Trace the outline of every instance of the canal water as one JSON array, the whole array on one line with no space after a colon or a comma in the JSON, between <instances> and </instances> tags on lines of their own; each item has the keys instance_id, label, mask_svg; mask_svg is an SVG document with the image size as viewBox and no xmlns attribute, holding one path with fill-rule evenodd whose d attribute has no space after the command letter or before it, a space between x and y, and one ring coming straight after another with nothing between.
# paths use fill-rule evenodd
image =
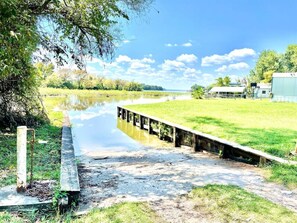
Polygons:
<instances>
[{"instance_id":1,"label":"canal water","mask_svg":"<svg viewBox=\"0 0 297 223\"><path fill-rule=\"evenodd\" d=\"M131 104L136 104L153 103L171 100L184 99L189 99L190 95L185 95L181 96L153 97L129 98L114 98L110 97L106 98L92 98L72 96L68 99L68 113L71 121L75 152L76 156L87 155L94 153L111 151L116 152L130 151L143 149L143 147L150 147L161 148L172 147L172 144L159 140L155 135L150 135L146 132L139 129L131 124L117 118L117 106L121 106Z\"/></svg>"}]
</instances>

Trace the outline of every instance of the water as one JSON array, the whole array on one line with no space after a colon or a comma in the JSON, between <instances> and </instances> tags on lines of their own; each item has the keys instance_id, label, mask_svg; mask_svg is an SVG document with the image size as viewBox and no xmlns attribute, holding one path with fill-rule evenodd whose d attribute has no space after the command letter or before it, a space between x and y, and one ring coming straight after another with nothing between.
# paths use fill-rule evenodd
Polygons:
<instances>
[{"instance_id":1,"label":"water","mask_svg":"<svg viewBox=\"0 0 297 223\"><path fill-rule=\"evenodd\" d=\"M129 151L138 150L146 146L163 148L172 146L170 144L160 140L156 137L138 129L131 124L117 118L117 106L121 106L129 104L137 104L152 103L178 99L189 99L189 96L182 95L184 96L172 96L157 98L151 98L147 97L127 99L123 98L88 98L72 96L68 100L67 105L63 104L68 108L68 113L71 121L75 152L76 156L87 155L97 152L111 151L115 152L120 151Z\"/></svg>"}]
</instances>

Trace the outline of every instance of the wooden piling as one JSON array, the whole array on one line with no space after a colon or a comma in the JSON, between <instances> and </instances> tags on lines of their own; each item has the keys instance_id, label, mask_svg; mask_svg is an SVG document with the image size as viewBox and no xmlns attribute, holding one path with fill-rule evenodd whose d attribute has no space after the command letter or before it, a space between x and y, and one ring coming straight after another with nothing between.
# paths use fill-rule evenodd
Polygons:
<instances>
[{"instance_id":1,"label":"wooden piling","mask_svg":"<svg viewBox=\"0 0 297 223\"><path fill-rule=\"evenodd\" d=\"M152 134L151 121L150 117L149 119L148 117L148 133L151 134Z\"/></svg>"},{"instance_id":2,"label":"wooden piling","mask_svg":"<svg viewBox=\"0 0 297 223\"><path fill-rule=\"evenodd\" d=\"M139 116L139 125L140 129L144 129L144 117L140 115Z\"/></svg>"},{"instance_id":3,"label":"wooden piling","mask_svg":"<svg viewBox=\"0 0 297 223\"><path fill-rule=\"evenodd\" d=\"M163 125L168 126L172 128L172 141L174 147L179 147L183 144L189 144L188 139L183 143L182 133L189 134L191 138L192 144L191 146L194 151L198 151L207 150L207 151L219 154L223 158L230 158L244 160L250 163L263 163L273 161L280 163L292 163L297 166L297 162L288 161L278 157L273 156L246 146L243 146L236 143L232 142L204 133L173 123L151 116L131 110L126 109L118 106L117 115L123 119L127 118L127 122L130 122L132 117L133 125L138 126L142 129L146 128L150 134L155 133L161 138L161 129ZM153 123L158 123L158 129L152 128ZM146 118L148 120L147 127L143 124ZM136 116L138 116L138 122L136 122ZM296 153L297 151L297 143L296 145ZM164 138L167 138L167 140L170 135Z\"/></svg>"},{"instance_id":4,"label":"wooden piling","mask_svg":"<svg viewBox=\"0 0 297 223\"><path fill-rule=\"evenodd\" d=\"M126 121L129 122L130 122L130 113L127 109L126 116L127 114Z\"/></svg>"},{"instance_id":5,"label":"wooden piling","mask_svg":"<svg viewBox=\"0 0 297 223\"><path fill-rule=\"evenodd\" d=\"M132 113L132 118L133 126L136 126L136 114L134 113Z\"/></svg>"}]
</instances>

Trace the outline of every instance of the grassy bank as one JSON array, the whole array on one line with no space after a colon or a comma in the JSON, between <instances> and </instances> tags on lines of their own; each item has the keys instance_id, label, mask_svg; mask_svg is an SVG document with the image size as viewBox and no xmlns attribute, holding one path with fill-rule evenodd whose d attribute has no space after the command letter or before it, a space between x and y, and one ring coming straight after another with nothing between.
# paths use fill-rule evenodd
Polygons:
<instances>
[{"instance_id":1,"label":"grassy bank","mask_svg":"<svg viewBox=\"0 0 297 223\"><path fill-rule=\"evenodd\" d=\"M121 90L123 91L117 90L84 90L72 89L74 90L66 89L46 88L40 88L40 91L41 95L46 96L63 96L74 95L88 97L110 97L123 96L127 97L140 96L150 96L154 97L158 96L179 95L183 94L182 93L176 92L170 92L170 93L162 91L127 91Z\"/></svg>"},{"instance_id":2,"label":"grassy bank","mask_svg":"<svg viewBox=\"0 0 297 223\"><path fill-rule=\"evenodd\" d=\"M50 120L52 120L50 124L45 124L35 128L36 132L36 139L34 157L34 180L44 180L48 179L59 180L60 170L60 158L61 136L61 130L62 120L63 116L61 112L53 112L54 104L50 100L46 100L45 104L49 113ZM0 152L1 156L0 163L0 187L8 185L15 184L16 182L16 132L8 132L3 129L0 133ZM28 134L28 140L31 134ZM29 153L29 147L28 145L28 155ZM28 164L30 161L28 159Z\"/></svg>"},{"instance_id":3,"label":"grassy bank","mask_svg":"<svg viewBox=\"0 0 297 223\"><path fill-rule=\"evenodd\" d=\"M267 100L231 100L226 99L212 100L169 101L162 103L127 106L128 108L166 120L189 127L193 129L226 139L232 141L281 157L296 159L288 155L295 149L297 138L297 104L291 103L273 103ZM267 167L267 177L269 180L279 182L293 188L297 188L297 166L277 164Z\"/></svg>"},{"instance_id":4,"label":"grassy bank","mask_svg":"<svg viewBox=\"0 0 297 223\"><path fill-rule=\"evenodd\" d=\"M297 216L296 214L281 206L273 203L254 194L248 192L236 186L216 185L210 185L203 187L194 189L189 195L189 197L195 204L196 211L208 222L255 222L253 223L262 222L270 223L281 222L296 222Z\"/></svg>"},{"instance_id":5,"label":"grassy bank","mask_svg":"<svg viewBox=\"0 0 297 223\"><path fill-rule=\"evenodd\" d=\"M250 100L189 100L187 101L170 101L162 103L141 105L136 105L126 106L129 108L179 124L186 126L199 131L203 132L245 145L275 155L282 157L288 156L290 151L294 150L297 140L297 104L289 103L273 103L268 101Z\"/></svg>"}]
</instances>

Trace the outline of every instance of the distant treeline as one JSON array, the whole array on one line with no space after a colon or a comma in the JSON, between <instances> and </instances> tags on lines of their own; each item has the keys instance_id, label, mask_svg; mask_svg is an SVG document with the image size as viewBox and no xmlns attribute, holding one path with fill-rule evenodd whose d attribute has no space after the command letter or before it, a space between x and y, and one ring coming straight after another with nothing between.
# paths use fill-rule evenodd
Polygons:
<instances>
[{"instance_id":1,"label":"distant treeline","mask_svg":"<svg viewBox=\"0 0 297 223\"><path fill-rule=\"evenodd\" d=\"M63 69L58 70L60 71L54 72L54 66L51 64L36 63L35 66L37 68L38 74L40 78L41 86L46 87L57 88L78 89L101 90L122 90L131 91L154 90L163 90L163 88L159 86L153 86L139 83L134 81L130 81L119 79L109 79L102 76L98 76L96 75L90 74L83 70Z\"/></svg>"},{"instance_id":2,"label":"distant treeline","mask_svg":"<svg viewBox=\"0 0 297 223\"><path fill-rule=\"evenodd\" d=\"M142 84L143 91L144 90L151 90L162 91L165 89L163 87L154 85L150 85Z\"/></svg>"}]
</instances>

